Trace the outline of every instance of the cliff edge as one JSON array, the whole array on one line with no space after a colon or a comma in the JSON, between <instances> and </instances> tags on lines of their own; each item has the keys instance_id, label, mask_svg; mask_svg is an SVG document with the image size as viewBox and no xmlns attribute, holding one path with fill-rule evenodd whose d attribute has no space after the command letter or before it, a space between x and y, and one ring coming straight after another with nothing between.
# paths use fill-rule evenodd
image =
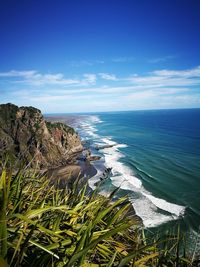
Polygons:
<instances>
[{"instance_id":1,"label":"cliff edge","mask_svg":"<svg viewBox=\"0 0 200 267\"><path fill-rule=\"evenodd\" d=\"M5 155L8 155L15 160L23 160L25 164L29 164L33 167L44 168L50 168L61 166L74 161L83 148L79 137L74 129L62 123L46 122L40 110L33 107L19 107L9 103L0 105L0 159L4 159Z\"/></svg>"}]
</instances>

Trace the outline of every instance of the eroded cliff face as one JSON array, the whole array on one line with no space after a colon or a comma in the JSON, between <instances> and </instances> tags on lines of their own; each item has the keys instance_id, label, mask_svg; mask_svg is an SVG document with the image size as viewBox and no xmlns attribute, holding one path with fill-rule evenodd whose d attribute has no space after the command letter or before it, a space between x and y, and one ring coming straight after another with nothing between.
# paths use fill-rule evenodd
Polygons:
<instances>
[{"instance_id":1,"label":"eroded cliff face","mask_svg":"<svg viewBox=\"0 0 200 267\"><path fill-rule=\"evenodd\" d=\"M32 166L42 168L57 167L68 163L74 161L78 153L82 151L83 148L79 137L73 128L61 123L46 122L40 110L32 107L18 107L12 104L4 104L0 106L0 158L4 158L6 154L15 159L23 159L25 164L29 164Z\"/></svg>"}]
</instances>

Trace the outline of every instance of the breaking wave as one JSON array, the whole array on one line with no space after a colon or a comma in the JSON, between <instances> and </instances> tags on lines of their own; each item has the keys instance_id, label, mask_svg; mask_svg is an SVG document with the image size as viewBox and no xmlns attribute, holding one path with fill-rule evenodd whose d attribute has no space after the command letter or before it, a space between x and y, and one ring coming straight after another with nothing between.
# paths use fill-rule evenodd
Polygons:
<instances>
[{"instance_id":1,"label":"breaking wave","mask_svg":"<svg viewBox=\"0 0 200 267\"><path fill-rule=\"evenodd\" d=\"M144 188L141 180L136 176L131 168L120 160L126 156L123 153L123 149L129 146L126 144L118 144L117 142L113 141L111 137L105 137L103 138L98 134L97 125L103 122L96 116L91 116L87 121L82 123L82 127L85 134L92 138L95 145L109 146L111 147L102 148L100 152L103 154L105 167L112 168L112 174L110 178L113 185L122 189L128 191L130 200L135 210L137 215L143 220L143 224L147 227L154 227L158 225L168 221L177 219L185 213L185 207L169 202L164 199L160 198L154 196ZM95 189L95 183L98 182L102 172L98 170L97 174L89 180L89 184L91 188ZM106 194L103 191L102 194Z\"/></svg>"}]
</instances>

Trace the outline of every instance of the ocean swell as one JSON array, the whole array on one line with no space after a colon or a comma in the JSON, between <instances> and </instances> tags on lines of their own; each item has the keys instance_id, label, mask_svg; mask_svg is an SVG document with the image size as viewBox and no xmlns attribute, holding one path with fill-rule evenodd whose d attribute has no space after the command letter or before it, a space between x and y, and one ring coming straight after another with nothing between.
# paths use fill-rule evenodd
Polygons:
<instances>
[{"instance_id":1,"label":"ocean swell","mask_svg":"<svg viewBox=\"0 0 200 267\"><path fill-rule=\"evenodd\" d=\"M134 173L134 171L130 167L125 164L125 160L121 161L122 158L126 158L123 153L123 149L127 147L127 144L118 144L117 142L113 141L111 137L101 137L98 132L97 125L103 122L96 116L92 116L87 119L87 122L83 122L82 125L83 129L87 135L91 138L94 146L111 146L109 147L101 148L100 152L104 159L104 163L106 168L112 168L112 174L110 178L113 185L127 191L131 202L135 210L137 215L143 220L143 224L147 227L153 227L168 221L176 219L183 215L185 211L185 207L169 202L164 199L158 198L154 196L143 187L142 182ZM103 171L99 169L96 175L89 180L89 186L94 189L95 187L95 183L99 181ZM106 193L102 191L102 195Z\"/></svg>"}]
</instances>

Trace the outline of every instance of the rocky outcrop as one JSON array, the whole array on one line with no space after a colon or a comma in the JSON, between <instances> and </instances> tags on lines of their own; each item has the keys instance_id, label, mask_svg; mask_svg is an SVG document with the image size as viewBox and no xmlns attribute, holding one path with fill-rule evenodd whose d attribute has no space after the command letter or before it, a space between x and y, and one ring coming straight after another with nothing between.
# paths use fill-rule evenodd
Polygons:
<instances>
[{"instance_id":1,"label":"rocky outcrop","mask_svg":"<svg viewBox=\"0 0 200 267\"><path fill-rule=\"evenodd\" d=\"M115 146L115 144L111 145L106 145L98 146L97 144L96 148L95 146L96 150L101 150L106 148L110 148Z\"/></svg>"},{"instance_id":2,"label":"rocky outcrop","mask_svg":"<svg viewBox=\"0 0 200 267\"><path fill-rule=\"evenodd\" d=\"M78 153L82 151L83 148L79 137L73 128L61 123L46 122L40 110L32 107L18 107L12 104L2 104L0 107L0 158L3 159L7 155L15 160L19 159L24 161L25 164L29 164L34 167L45 168L61 166L67 163L72 162L76 159Z\"/></svg>"}]
</instances>

